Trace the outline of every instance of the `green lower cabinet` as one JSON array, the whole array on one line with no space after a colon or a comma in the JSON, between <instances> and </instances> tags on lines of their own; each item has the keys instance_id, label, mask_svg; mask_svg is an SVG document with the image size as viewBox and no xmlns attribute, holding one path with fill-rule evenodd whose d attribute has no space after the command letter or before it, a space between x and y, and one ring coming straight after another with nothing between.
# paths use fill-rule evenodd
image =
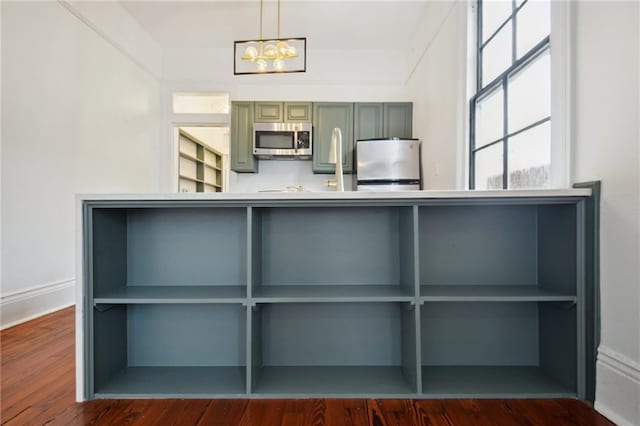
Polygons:
<instances>
[{"instance_id":1,"label":"green lower cabinet","mask_svg":"<svg viewBox=\"0 0 640 426\"><path fill-rule=\"evenodd\" d=\"M354 132L354 140L381 138L383 137L383 121L384 103L355 103L355 109Z\"/></svg>"},{"instance_id":2,"label":"green lower cabinet","mask_svg":"<svg viewBox=\"0 0 640 426\"><path fill-rule=\"evenodd\" d=\"M342 134L343 154L343 172L349 174L353 172L353 160L354 138L353 126L354 122L354 103L348 103L329 102L325 103L313 103L313 173L335 173L335 165L328 162L333 129L337 127L341 129Z\"/></svg>"},{"instance_id":3,"label":"green lower cabinet","mask_svg":"<svg viewBox=\"0 0 640 426\"><path fill-rule=\"evenodd\" d=\"M383 136L384 137L412 138L412 103L408 102L409 103L384 103Z\"/></svg>"},{"instance_id":4,"label":"green lower cabinet","mask_svg":"<svg viewBox=\"0 0 640 426\"><path fill-rule=\"evenodd\" d=\"M258 162L253 155L253 134L254 112L254 102L232 102L230 138L231 144L230 150L231 154L231 170L243 173L258 173Z\"/></svg>"}]
</instances>

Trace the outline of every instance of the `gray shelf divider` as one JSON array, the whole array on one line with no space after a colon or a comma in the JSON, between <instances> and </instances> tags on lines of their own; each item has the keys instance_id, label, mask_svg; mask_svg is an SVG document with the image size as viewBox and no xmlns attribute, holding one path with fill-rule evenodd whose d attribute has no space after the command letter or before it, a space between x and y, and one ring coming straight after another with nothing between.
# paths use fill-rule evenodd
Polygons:
<instances>
[{"instance_id":1,"label":"gray shelf divider","mask_svg":"<svg viewBox=\"0 0 640 426\"><path fill-rule=\"evenodd\" d=\"M253 299L259 303L288 303L311 302L412 302L415 297L413 292L406 288L399 286L371 285L340 285L330 284L320 285L290 285L257 287Z\"/></svg>"},{"instance_id":2,"label":"gray shelf divider","mask_svg":"<svg viewBox=\"0 0 640 426\"><path fill-rule=\"evenodd\" d=\"M261 379L256 387L256 395L273 395L284 398L288 397L293 398L330 395L339 397L368 396L388 397L397 398L403 395L416 393L405 378L401 367L387 366L274 366L262 368Z\"/></svg>"},{"instance_id":3,"label":"gray shelf divider","mask_svg":"<svg viewBox=\"0 0 640 426\"><path fill-rule=\"evenodd\" d=\"M531 285L424 285L420 287L420 298L421 302L539 302L576 302L576 295L565 294Z\"/></svg>"},{"instance_id":4,"label":"gray shelf divider","mask_svg":"<svg viewBox=\"0 0 640 426\"><path fill-rule=\"evenodd\" d=\"M424 396L431 398L565 398L575 397L575 391L548 377L539 367L531 366L427 366L422 369L425 382L423 389Z\"/></svg>"},{"instance_id":5,"label":"gray shelf divider","mask_svg":"<svg viewBox=\"0 0 640 426\"><path fill-rule=\"evenodd\" d=\"M247 210L247 262L247 296L252 299L254 293L262 280L262 223L261 210L253 207L248 207Z\"/></svg>"},{"instance_id":6,"label":"gray shelf divider","mask_svg":"<svg viewBox=\"0 0 640 426\"><path fill-rule=\"evenodd\" d=\"M165 398L169 396L176 398L200 398L245 397L245 367L165 367L159 366L157 367L128 367L120 372L106 385L96 393L96 398L120 398L124 397L147 398Z\"/></svg>"},{"instance_id":7,"label":"gray shelf divider","mask_svg":"<svg viewBox=\"0 0 640 426\"><path fill-rule=\"evenodd\" d=\"M246 298L245 294L246 290L243 286L223 286L219 285L211 286L202 285L194 286L188 286L177 285L173 286L129 286L106 291L94 297L94 304L174 304L178 303L199 304L224 303L245 303Z\"/></svg>"}]
</instances>

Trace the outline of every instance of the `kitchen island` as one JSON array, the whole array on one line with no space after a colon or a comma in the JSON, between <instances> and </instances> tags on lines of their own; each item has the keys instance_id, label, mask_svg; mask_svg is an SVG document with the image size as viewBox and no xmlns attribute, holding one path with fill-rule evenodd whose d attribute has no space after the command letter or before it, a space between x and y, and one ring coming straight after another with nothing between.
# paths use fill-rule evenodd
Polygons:
<instances>
[{"instance_id":1,"label":"kitchen island","mask_svg":"<svg viewBox=\"0 0 640 426\"><path fill-rule=\"evenodd\" d=\"M449 397L585 397L585 204L592 193L588 189L524 191L415 191L378 193L136 194L78 195L77 399L140 397L214 398L329 397L420 398Z\"/></svg>"}]
</instances>

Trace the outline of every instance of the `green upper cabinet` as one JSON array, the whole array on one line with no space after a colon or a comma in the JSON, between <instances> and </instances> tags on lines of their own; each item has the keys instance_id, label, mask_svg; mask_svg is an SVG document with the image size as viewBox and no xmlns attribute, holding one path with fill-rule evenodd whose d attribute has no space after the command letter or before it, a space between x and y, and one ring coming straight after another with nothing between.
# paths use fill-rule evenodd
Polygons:
<instances>
[{"instance_id":1,"label":"green upper cabinet","mask_svg":"<svg viewBox=\"0 0 640 426\"><path fill-rule=\"evenodd\" d=\"M383 137L389 137L412 138L412 103L384 103Z\"/></svg>"},{"instance_id":2,"label":"green upper cabinet","mask_svg":"<svg viewBox=\"0 0 640 426\"><path fill-rule=\"evenodd\" d=\"M265 123L274 122L311 122L312 116L312 103L308 102L261 102L263 101L254 103L255 122L261 122Z\"/></svg>"},{"instance_id":3,"label":"green upper cabinet","mask_svg":"<svg viewBox=\"0 0 640 426\"><path fill-rule=\"evenodd\" d=\"M312 121L312 103L308 102L284 102L284 122L303 122L308 123Z\"/></svg>"},{"instance_id":4,"label":"green upper cabinet","mask_svg":"<svg viewBox=\"0 0 640 426\"><path fill-rule=\"evenodd\" d=\"M313 103L313 169L314 173L335 173L335 165L328 162L329 152L332 136L333 129L337 127L341 129L342 134L343 152L343 171L346 173L352 173L353 169L353 159L354 137L353 127L354 121L354 103L343 103L330 102L326 103Z\"/></svg>"},{"instance_id":5,"label":"green upper cabinet","mask_svg":"<svg viewBox=\"0 0 640 426\"><path fill-rule=\"evenodd\" d=\"M253 136L254 106L254 102L232 102L230 138L231 142L231 170L238 172L250 173L254 173L258 172L258 162L253 155Z\"/></svg>"},{"instance_id":6,"label":"green upper cabinet","mask_svg":"<svg viewBox=\"0 0 640 426\"><path fill-rule=\"evenodd\" d=\"M355 103L355 110L354 133L354 140L378 138L383 138L383 119L384 105L381 103Z\"/></svg>"},{"instance_id":7,"label":"green upper cabinet","mask_svg":"<svg viewBox=\"0 0 640 426\"><path fill-rule=\"evenodd\" d=\"M264 123L273 122L283 122L283 102L254 102L255 108L255 122L260 122Z\"/></svg>"}]
</instances>

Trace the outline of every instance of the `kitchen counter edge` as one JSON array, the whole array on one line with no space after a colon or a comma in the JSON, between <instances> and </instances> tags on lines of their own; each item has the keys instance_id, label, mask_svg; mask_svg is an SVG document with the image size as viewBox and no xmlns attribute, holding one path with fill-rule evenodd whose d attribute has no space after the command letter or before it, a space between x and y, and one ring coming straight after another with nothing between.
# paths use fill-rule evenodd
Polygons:
<instances>
[{"instance_id":1,"label":"kitchen counter edge","mask_svg":"<svg viewBox=\"0 0 640 426\"><path fill-rule=\"evenodd\" d=\"M114 193L92 194L77 194L75 198L79 201L165 201L196 200L245 201L262 200L285 201L308 200L383 200L458 199L531 198L548 197L571 197L582 198L591 196L591 189L546 189L544 190L510 190L488 191L454 190L397 191L391 192L366 192L348 191L340 193L334 192L282 192L228 193Z\"/></svg>"}]
</instances>

